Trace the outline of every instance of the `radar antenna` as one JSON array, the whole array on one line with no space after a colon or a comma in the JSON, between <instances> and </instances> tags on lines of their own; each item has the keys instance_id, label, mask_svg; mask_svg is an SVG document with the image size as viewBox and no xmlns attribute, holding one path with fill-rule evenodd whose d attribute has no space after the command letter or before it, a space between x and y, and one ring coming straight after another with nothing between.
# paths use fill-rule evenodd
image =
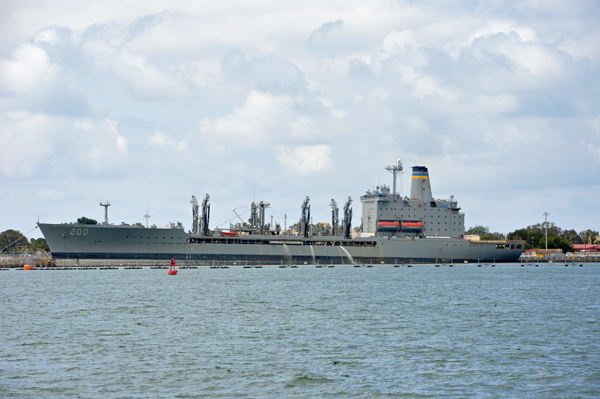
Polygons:
<instances>
[{"instance_id":1,"label":"radar antenna","mask_svg":"<svg viewBox=\"0 0 600 399\"><path fill-rule=\"evenodd\" d=\"M104 224L107 225L108 225L108 207L111 205L109 201L105 201L107 202L103 204L100 200L100 206L106 207L105 208L105 220Z\"/></svg>"},{"instance_id":2,"label":"radar antenna","mask_svg":"<svg viewBox=\"0 0 600 399\"><path fill-rule=\"evenodd\" d=\"M395 198L397 193L396 190L397 176L403 169L402 162L401 164L401 159L398 159L396 164L388 165L385 169L389 171L393 174L393 195Z\"/></svg>"}]
</instances>

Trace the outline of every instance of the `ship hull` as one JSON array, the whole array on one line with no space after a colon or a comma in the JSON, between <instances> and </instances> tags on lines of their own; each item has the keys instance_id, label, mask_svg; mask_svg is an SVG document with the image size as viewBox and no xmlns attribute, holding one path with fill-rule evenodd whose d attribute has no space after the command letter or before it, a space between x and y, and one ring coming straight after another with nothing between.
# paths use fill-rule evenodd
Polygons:
<instances>
[{"instance_id":1,"label":"ship hull","mask_svg":"<svg viewBox=\"0 0 600 399\"><path fill-rule=\"evenodd\" d=\"M405 238L367 237L352 239L344 239L340 237L321 237L303 238L295 236L269 236L205 237L187 233L180 229L150 229L116 226L58 224L40 224L38 224L47 241L54 259L99 260L163 260L172 259L205 262L217 262L278 264L283 263L309 264L324 263L348 264L355 263L417 263L448 262L508 262L517 260L524 249L521 242L474 242L462 239L440 238Z\"/></svg>"}]
</instances>

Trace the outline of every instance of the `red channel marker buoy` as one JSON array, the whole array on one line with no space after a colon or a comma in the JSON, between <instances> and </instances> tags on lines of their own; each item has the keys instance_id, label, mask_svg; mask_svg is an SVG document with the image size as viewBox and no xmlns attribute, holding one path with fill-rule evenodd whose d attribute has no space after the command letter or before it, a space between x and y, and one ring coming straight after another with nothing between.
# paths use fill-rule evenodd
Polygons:
<instances>
[{"instance_id":1,"label":"red channel marker buoy","mask_svg":"<svg viewBox=\"0 0 600 399\"><path fill-rule=\"evenodd\" d=\"M168 272L168 275L175 275L177 274L177 270L175 268L175 259L171 259L171 263L170 268Z\"/></svg>"}]
</instances>

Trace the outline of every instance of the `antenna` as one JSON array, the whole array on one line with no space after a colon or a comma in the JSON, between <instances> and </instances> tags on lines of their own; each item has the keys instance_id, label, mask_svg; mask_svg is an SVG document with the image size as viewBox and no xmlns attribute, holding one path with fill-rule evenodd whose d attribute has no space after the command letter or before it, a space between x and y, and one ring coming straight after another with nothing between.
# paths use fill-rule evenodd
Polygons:
<instances>
[{"instance_id":1,"label":"antenna","mask_svg":"<svg viewBox=\"0 0 600 399\"><path fill-rule=\"evenodd\" d=\"M106 207L105 208L105 220L104 224L107 225L108 225L108 207L111 205L109 201L105 201L107 202L103 204L104 203L100 202L100 206Z\"/></svg>"},{"instance_id":2,"label":"antenna","mask_svg":"<svg viewBox=\"0 0 600 399\"><path fill-rule=\"evenodd\" d=\"M402 163L401 162L401 158L397 159L397 163L392 165L387 166L385 169L389 171L393 174L393 194L395 198L396 196L396 188L397 176L403 169Z\"/></svg>"},{"instance_id":3,"label":"antenna","mask_svg":"<svg viewBox=\"0 0 600 399\"><path fill-rule=\"evenodd\" d=\"M147 203L147 207L146 214L143 216L146 220L146 228L148 228L148 219L152 217L150 216L149 211L149 206Z\"/></svg>"}]
</instances>

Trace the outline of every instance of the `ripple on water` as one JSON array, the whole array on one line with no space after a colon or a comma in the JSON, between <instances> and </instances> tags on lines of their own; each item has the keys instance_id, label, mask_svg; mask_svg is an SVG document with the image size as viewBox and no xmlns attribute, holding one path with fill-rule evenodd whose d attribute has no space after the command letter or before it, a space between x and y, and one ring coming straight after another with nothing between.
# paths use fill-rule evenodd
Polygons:
<instances>
[{"instance_id":1,"label":"ripple on water","mask_svg":"<svg viewBox=\"0 0 600 399\"><path fill-rule=\"evenodd\" d=\"M59 397L117 398L126 397L355 397L600 397L599 264L580 269L548 265L538 268L521 268L517 265L497 265L496 269L457 264L453 269L427 267L401 268L386 266L368 269L339 266L326 274L311 266L293 271L275 268L253 269L232 268L224 274L207 268L181 271L175 279L158 270L75 271L46 273L6 272L0 282L3 305L0 309L0 390L3 395L24 398Z\"/></svg>"}]
</instances>

